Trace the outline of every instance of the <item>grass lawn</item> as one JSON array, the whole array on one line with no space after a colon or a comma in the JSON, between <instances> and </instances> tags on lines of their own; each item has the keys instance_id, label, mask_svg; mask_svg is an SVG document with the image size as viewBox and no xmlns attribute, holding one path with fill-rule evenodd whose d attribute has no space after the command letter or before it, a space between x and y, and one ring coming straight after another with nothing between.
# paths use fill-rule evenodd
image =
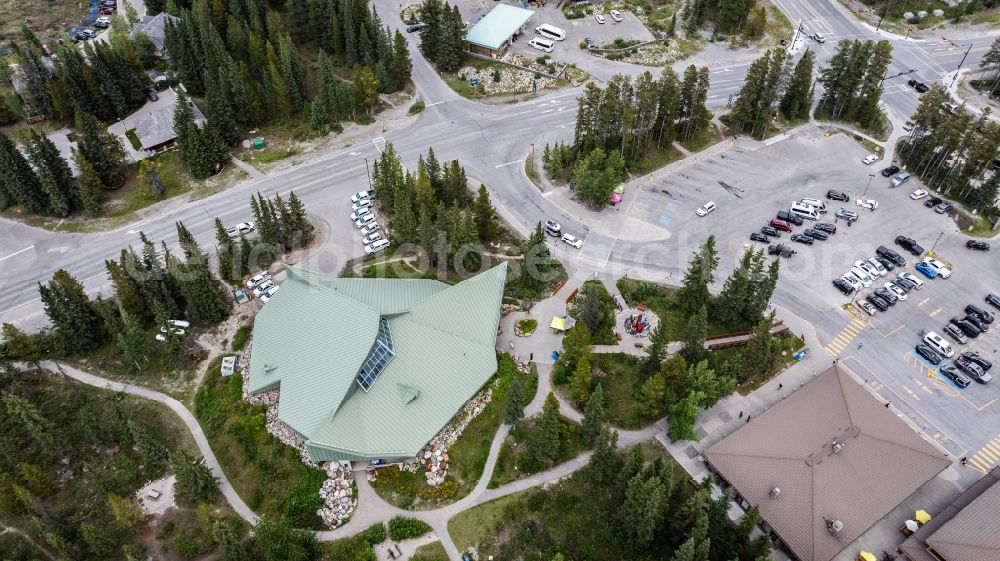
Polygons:
<instances>
[{"instance_id":1,"label":"grass lawn","mask_svg":"<svg viewBox=\"0 0 1000 561\"><path fill-rule=\"evenodd\" d=\"M142 191L133 166L122 188L104 192L105 198L103 202L104 215L95 218L82 212L65 219L35 216L19 217L9 208L2 215L13 219L19 219L32 226L60 232L95 232L107 230L132 222L139 218L140 211L163 201L190 193L193 199L203 198L219 192L247 177L246 173L229 163L220 174L203 180L193 179L181 159L179 152L175 150L157 156L153 159L159 164L159 174L165 191L162 199L154 199Z\"/></svg>"},{"instance_id":2,"label":"grass lawn","mask_svg":"<svg viewBox=\"0 0 1000 561\"><path fill-rule=\"evenodd\" d=\"M551 465L534 460L531 453L533 447L532 443L536 435L536 425L542 414L538 414L528 419L524 419L515 425L501 448L488 488L495 488L550 468L576 457L587 449L578 436L579 424L562 416L563 428L558 457Z\"/></svg>"},{"instance_id":3,"label":"grass lawn","mask_svg":"<svg viewBox=\"0 0 1000 561\"><path fill-rule=\"evenodd\" d=\"M450 519L448 523L448 532L459 551L464 551L469 547L480 542L490 536L491 531L502 519L505 509L510 505L519 503L529 491L522 491L485 503L464 511Z\"/></svg>"},{"instance_id":4,"label":"grass lawn","mask_svg":"<svg viewBox=\"0 0 1000 561\"><path fill-rule=\"evenodd\" d=\"M380 479L371 485L380 497L400 508L415 509L432 509L459 500L472 490L482 476L493 438L502 423L507 400L507 390L514 376L521 376L525 395L533 396L537 387L537 373L533 368L530 374L519 374L512 359L506 354L499 359L498 372L494 379L493 398L480 414L470 421L463 433L448 450L449 460L449 471L445 484L434 487L429 486L422 472L416 473L402 472L388 468L379 471Z\"/></svg>"},{"instance_id":5,"label":"grass lawn","mask_svg":"<svg viewBox=\"0 0 1000 561\"><path fill-rule=\"evenodd\" d=\"M635 408L636 396L640 394L640 389L646 378L640 374L640 359L635 356L622 353L593 354L590 362L604 374L594 376L594 383L602 385L605 401L607 420L613 426L625 429L636 429L646 426L665 415L665 409L654 416L643 415Z\"/></svg>"},{"instance_id":6,"label":"grass lawn","mask_svg":"<svg viewBox=\"0 0 1000 561\"><path fill-rule=\"evenodd\" d=\"M142 149L141 140L138 138L136 130L133 128L125 131L125 135L128 140L132 146L134 150L138 151Z\"/></svg>"},{"instance_id":7,"label":"grass lawn","mask_svg":"<svg viewBox=\"0 0 1000 561\"><path fill-rule=\"evenodd\" d=\"M441 542L437 540L419 547L411 558L411 561L447 561L448 559L447 553Z\"/></svg>"},{"instance_id":8,"label":"grass lawn","mask_svg":"<svg viewBox=\"0 0 1000 561\"><path fill-rule=\"evenodd\" d=\"M386 530L384 522L378 522L360 533L351 537L327 542L320 542L323 553L322 557L323 561L354 561L375 559L372 549L373 545L383 543L386 539Z\"/></svg>"},{"instance_id":9,"label":"grass lawn","mask_svg":"<svg viewBox=\"0 0 1000 561\"><path fill-rule=\"evenodd\" d=\"M724 132L713 124L710 124L709 126L695 134L691 139L679 142L682 146L691 152L697 152L717 143L725 138Z\"/></svg>"},{"instance_id":10,"label":"grass lawn","mask_svg":"<svg viewBox=\"0 0 1000 561\"><path fill-rule=\"evenodd\" d=\"M675 161L682 159L684 155L671 145L665 145L659 149L654 145L644 148L642 155L638 160L629 167L629 172L635 175L642 175L651 172Z\"/></svg>"},{"instance_id":11,"label":"grass lawn","mask_svg":"<svg viewBox=\"0 0 1000 561\"><path fill-rule=\"evenodd\" d=\"M687 326L688 318L673 300L672 294L677 289L656 283L623 278L617 281L617 287L628 305L633 307L641 303L647 305L650 311L657 315L661 323L668 330L670 341L680 340ZM724 334L730 331L722 325L712 319L710 314L707 331L709 336Z\"/></svg>"},{"instance_id":12,"label":"grass lawn","mask_svg":"<svg viewBox=\"0 0 1000 561\"><path fill-rule=\"evenodd\" d=\"M321 522L314 512L323 505L318 492L325 478L323 470L308 467L302 463L299 451L279 441L266 431L265 407L261 405L252 405L242 400L242 376L238 374L225 378L218 374L221 357L211 365L197 394L194 411L220 464L237 492L255 512L277 516L287 516L297 528L320 529Z\"/></svg>"}]
</instances>

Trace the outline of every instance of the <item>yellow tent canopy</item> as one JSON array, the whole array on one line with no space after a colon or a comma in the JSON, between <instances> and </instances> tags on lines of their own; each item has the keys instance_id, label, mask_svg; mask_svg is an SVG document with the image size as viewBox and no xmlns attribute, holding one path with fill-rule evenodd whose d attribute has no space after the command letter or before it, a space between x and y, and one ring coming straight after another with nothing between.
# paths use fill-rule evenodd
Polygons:
<instances>
[{"instance_id":1,"label":"yellow tent canopy","mask_svg":"<svg viewBox=\"0 0 1000 561\"><path fill-rule=\"evenodd\" d=\"M561 317L556 316L555 318L554 316L550 325L551 328L560 331L566 331L566 319Z\"/></svg>"},{"instance_id":2,"label":"yellow tent canopy","mask_svg":"<svg viewBox=\"0 0 1000 561\"><path fill-rule=\"evenodd\" d=\"M932 519L931 515L924 510L920 509L915 512L915 520L921 524L925 524Z\"/></svg>"},{"instance_id":3,"label":"yellow tent canopy","mask_svg":"<svg viewBox=\"0 0 1000 561\"><path fill-rule=\"evenodd\" d=\"M862 550L858 556L858 560L863 561L877 561L875 555L867 551Z\"/></svg>"}]
</instances>

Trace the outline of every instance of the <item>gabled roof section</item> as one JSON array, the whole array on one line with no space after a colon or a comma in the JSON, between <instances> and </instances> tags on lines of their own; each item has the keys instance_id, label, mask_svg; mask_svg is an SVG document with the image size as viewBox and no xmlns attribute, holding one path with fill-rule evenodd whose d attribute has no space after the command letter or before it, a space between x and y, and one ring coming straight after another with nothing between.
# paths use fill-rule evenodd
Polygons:
<instances>
[{"instance_id":1,"label":"gabled roof section","mask_svg":"<svg viewBox=\"0 0 1000 561\"><path fill-rule=\"evenodd\" d=\"M383 315L392 315L404 312L416 303L446 289L450 286L437 280L419 279L386 279L342 278L332 277L291 266L286 266L287 271L313 286L332 289L348 297L363 303L377 310Z\"/></svg>"},{"instance_id":2,"label":"gabled roof section","mask_svg":"<svg viewBox=\"0 0 1000 561\"><path fill-rule=\"evenodd\" d=\"M752 504L760 506L761 515L801 561L828 561L923 484L950 464L944 454L918 435L847 373L834 365L814 380L707 450L704 455L712 467ZM826 520L840 520L845 527L837 536L827 530ZM775 498L770 495L775 488L780 489ZM834 442L843 446L834 451Z\"/></svg>"},{"instance_id":3,"label":"gabled roof section","mask_svg":"<svg viewBox=\"0 0 1000 561\"><path fill-rule=\"evenodd\" d=\"M927 544L941 556L949 561L997 561L1000 557L1000 483L995 482L998 474L993 474L993 484L942 526L927 539ZM992 478L988 474L984 479Z\"/></svg>"},{"instance_id":4,"label":"gabled roof section","mask_svg":"<svg viewBox=\"0 0 1000 561\"><path fill-rule=\"evenodd\" d=\"M249 376L249 391L253 393L280 385L279 418L302 435L309 435L335 412L354 382L355 376L376 338L380 314L373 308L329 290L317 290L290 273L280 290L256 316Z\"/></svg>"},{"instance_id":5,"label":"gabled roof section","mask_svg":"<svg viewBox=\"0 0 1000 561\"><path fill-rule=\"evenodd\" d=\"M462 338L471 343L494 348L500 314L500 306L506 278L507 262L503 263L470 279L465 280L419 302L410 309L405 319L430 328Z\"/></svg>"},{"instance_id":6,"label":"gabled roof section","mask_svg":"<svg viewBox=\"0 0 1000 561\"><path fill-rule=\"evenodd\" d=\"M504 4L498 4L469 31L465 39L468 42L486 48L494 50L498 49L533 16L534 12L515 6Z\"/></svg>"}]
</instances>

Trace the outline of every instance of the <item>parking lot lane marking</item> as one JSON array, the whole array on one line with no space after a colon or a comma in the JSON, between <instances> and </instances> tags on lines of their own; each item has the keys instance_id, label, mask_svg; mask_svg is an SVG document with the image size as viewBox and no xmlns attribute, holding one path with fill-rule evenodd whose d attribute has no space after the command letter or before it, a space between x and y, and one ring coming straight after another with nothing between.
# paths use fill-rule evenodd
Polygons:
<instances>
[{"instance_id":1,"label":"parking lot lane marking","mask_svg":"<svg viewBox=\"0 0 1000 561\"><path fill-rule=\"evenodd\" d=\"M933 317L932 318L939 314L943 309L944 308L938 308L933 311L929 313L929 317Z\"/></svg>"},{"instance_id":2,"label":"parking lot lane marking","mask_svg":"<svg viewBox=\"0 0 1000 561\"><path fill-rule=\"evenodd\" d=\"M0 256L0 261L3 261L10 258L30 250L34 248L34 245L32 245L24 248L8 255L1 257Z\"/></svg>"},{"instance_id":3,"label":"parking lot lane marking","mask_svg":"<svg viewBox=\"0 0 1000 561\"><path fill-rule=\"evenodd\" d=\"M924 299L916 305L919 307L921 307L929 302L930 298L929 297Z\"/></svg>"},{"instance_id":4,"label":"parking lot lane marking","mask_svg":"<svg viewBox=\"0 0 1000 561\"><path fill-rule=\"evenodd\" d=\"M933 391L925 385L918 379L914 379L915 383L924 391L930 395L933 395Z\"/></svg>"},{"instance_id":5,"label":"parking lot lane marking","mask_svg":"<svg viewBox=\"0 0 1000 561\"><path fill-rule=\"evenodd\" d=\"M906 386L905 385L901 385L901 386L911 397L917 401L920 401L920 397Z\"/></svg>"}]
</instances>

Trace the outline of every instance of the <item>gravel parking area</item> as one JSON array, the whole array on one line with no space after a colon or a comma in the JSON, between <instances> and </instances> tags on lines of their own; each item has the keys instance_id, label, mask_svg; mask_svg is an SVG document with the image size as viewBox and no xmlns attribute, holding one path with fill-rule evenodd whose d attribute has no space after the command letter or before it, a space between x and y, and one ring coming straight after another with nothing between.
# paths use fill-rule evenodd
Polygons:
<instances>
[{"instance_id":1,"label":"gravel parking area","mask_svg":"<svg viewBox=\"0 0 1000 561\"><path fill-rule=\"evenodd\" d=\"M965 249L966 239L950 216L938 214L908 196L921 184L913 180L893 190L877 165L870 167L861 162L867 151L844 134L827 136L817 129L806 129L785 140L755 149L735 147L715 155L689 157L690 164L648 181L621 209L631 219L645 223L647 232L660 232L660 241L617 239L606 258L623 265L635 260L661 263L668 276L678 283L693 249L710 234L716 234L721 261L718 277L720 283L735 266L750 236L793 201L806 196L826 201L829 212L821 221L835 223L834 214L841 207L859 212L859 220L850 227L836 219L837 233L811 246L791 242L787 233L779 240L798 252L791 259L782 259L781 278L773 301L814 324L824 348L810 350L842 361L921 428L958 456L968 456L977 469L987 469L1000 462L1000 381L959 389L911 352L920 339L919 330L942 332L942 327L971 303L989 309L983 298L989 292L1000 293L1000 269L994 254ZM891 277L882 277L876 285L852 296L844 296L830 284L859 260L873 256L878 245L896 248L907 261L906 271L921 276L913 267L914 257L893 244L895 236L902 234L915 239L926 249L934 248L938 258L954 266L951 278L930 280L885 312L872 317L863 312L851 314L844 307L855 298L860 299ZM990 332L961 346L952 341L958 351L974 350L994 361L1000 360L1000 324ZM869 174L874 174L866 197L880 202L875 212L854 205L869 183ZM827 189L837 189L851 195L847 204L825 199ZM718 209L704 218L695 215L697 206L713 200Z\"/></svg>"}]
</instances>

